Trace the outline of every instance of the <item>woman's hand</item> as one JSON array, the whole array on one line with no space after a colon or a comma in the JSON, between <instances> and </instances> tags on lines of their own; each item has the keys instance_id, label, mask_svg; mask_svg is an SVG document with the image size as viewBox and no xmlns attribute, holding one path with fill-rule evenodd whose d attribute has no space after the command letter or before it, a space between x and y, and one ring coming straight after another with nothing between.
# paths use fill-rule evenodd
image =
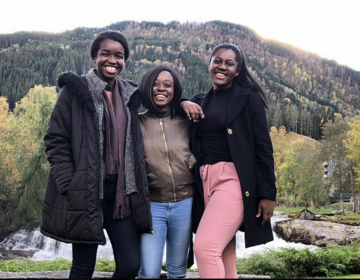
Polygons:
<instances>
[{"instance_id":1,"label":"woman's hand","mask_svg":"<svg viewBox=\"0 0 360 280\"><path fill-rule=\"evenodd\" d=\"M205 116L201 107L197 104L193 102L189 101L182 101L180 104L180 106L186 114L189 119L190 120L194 120L192 121L197 122L201 119L199 118L204 118Z\"/></svg>"},{"instance_id":2,"label":"woman's hand","mask_svg":"<svg viewBox=\"0 0 360 280\"><path fill-rule=\"evenodd\" d=\"M270 222L272 215L273 217L273 213L275 206L275 201L270 200L265 198L262 198L258 206L258 209L256 217L259 218L263 213L263 219L261 223L262 227L266 222Z\"/></svg>"}]
</instances>

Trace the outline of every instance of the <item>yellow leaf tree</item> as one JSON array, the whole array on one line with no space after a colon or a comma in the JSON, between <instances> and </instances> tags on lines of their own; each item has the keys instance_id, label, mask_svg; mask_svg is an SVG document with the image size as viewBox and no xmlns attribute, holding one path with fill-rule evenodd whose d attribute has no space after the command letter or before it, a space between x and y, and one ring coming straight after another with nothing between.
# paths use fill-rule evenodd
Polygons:
<instances>
[{"instance_id":1,"label":"yellow leaf tree","mask_svg":"<svg viewBox=\"0 0 360 280\"><path fill-rule=\"evenodd\" d=\"M49 119L51 113L57 96L55 87L44 87L40 85L30 90L26 96L16 103L14 111L7 114L5 126L5 133L1 136L3 141L1 147L7 156L3 157L2 165L6 167L0 171L0 177L5 178L7 183L7 191L12 194L10 200L11 203L7 203L3 213L7 213L0 218L1 222L9 227L15 227L28 221L40 219L42 204L49 168L44 151L44 143L43 139ZM0 118L4 118L4 114L0 113ZM10 176L14 179L11 181L8 179Z\"/></svg>"},{"instance_id":2,"label":"yellow leaf tree","mask_svg":"<svg viewBox=\"0 0 360 280\"><path fill-rule=\"evenodd\" d=\"M353 196L359 199L360 185L360 116L358 115L350 121L349 126L350 124L350 129L347 134L347 138L344 141L345 146L347 151L347 155L348 163L350 166L350 173L351 187ZM356 202L353 206L353 211L356 212ZM356 195L357 192L357 197Z\"/></svg>"}]
</instances>

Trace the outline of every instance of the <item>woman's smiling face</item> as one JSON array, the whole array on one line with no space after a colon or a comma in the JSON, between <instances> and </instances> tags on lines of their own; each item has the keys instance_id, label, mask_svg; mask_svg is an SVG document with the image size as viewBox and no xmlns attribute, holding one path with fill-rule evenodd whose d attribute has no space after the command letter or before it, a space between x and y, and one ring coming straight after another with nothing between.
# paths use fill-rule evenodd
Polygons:
<instances>
[{"instance_id":1,"label":"woman's smiling face","mask_svg":"<svg viewBox=\"0 0 360 280\"><path fill-rule=\"evenodd\" d=\"M214 89L223 89L230 88L233 82L234 78L238 76L240 72L238 68L239 68L238 62L236 60L236 55L234 51L230 49L221 48L215 53L211 59L209 67L209 71L213 84Z\"/></svg>"},{"instance_id":2,"label":"woman's smiling face","mask_svg":"<svg viewBox=\"0 0 360 280\"><path fill-rule=\"evenodd\" d=\"M105 39L101 44L99 49L95 58L96 67L97 71L96 73L98 77L102 80L106 82L112 87L113 82L117 76L121 73L124 68L125 64L125 59L124 48L121 43L110 39Z\"/></svg>"},{"instance_id":3,"label":"woman's smiling face","mask_svg":"<svg viewBox=\"0 0 360 280\"><path fill-rule=\"evenodd\" d=\"M171 101L173 100L174 94L174 80L171 74L167 71L164 71L160 72L153 86L152 91L153 102L160 112L165 112L169 109Z\"/></svg>"}]
</instances>

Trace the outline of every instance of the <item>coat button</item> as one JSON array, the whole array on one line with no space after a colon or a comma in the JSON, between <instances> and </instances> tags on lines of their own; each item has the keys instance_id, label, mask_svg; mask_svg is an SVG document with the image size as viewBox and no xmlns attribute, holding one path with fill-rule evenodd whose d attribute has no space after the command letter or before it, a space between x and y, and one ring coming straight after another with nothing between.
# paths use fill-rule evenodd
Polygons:
<instances>
[{"instance_id":1,"label":"coat button","mask_svg":"<svg viewBox=\"0 0 360 280\"><path fill-rule=\"evenodd\" d=\"M229 135L230 133L230 136L233 132L232 129L228 128L227 131Z\"/></svg>"},{"instance_id":2,"label":"coat button","mask_svg":"<svg viewBox=\"0 0 360 280\"><path fill-rule=\"evenodd\" d=\"M249 197L250 194L249 191L246 191L245 194L246 197Z\"/></svg>"}]
</instances>

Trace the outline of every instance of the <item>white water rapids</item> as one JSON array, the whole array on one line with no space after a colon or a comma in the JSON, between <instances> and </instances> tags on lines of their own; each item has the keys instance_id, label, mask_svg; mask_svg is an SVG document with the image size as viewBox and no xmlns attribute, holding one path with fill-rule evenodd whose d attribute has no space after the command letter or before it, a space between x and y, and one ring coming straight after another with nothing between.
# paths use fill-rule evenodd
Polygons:
<instances>
[{"instance_id":1,"label":"white water rapids","mask_svg":"<svg viewBox=\"0 0 360 280\"><path fill-rule=\"evenodd\" d=\"M23 228L4 239L0 244L0 248L7 250L25 250L36 251L32 257L32 260L52 260L58 258L72 259L71 244L62 243L41 234L38 227L34 229L29 229ZM262 253L271 250L276 250L282 248L290 248L301 249L308 248L312 251L319 247L312 245L307 245L300 243L287 242L281 238L277 237L275 232L273 232L274 236L274 240L266 244L252 247L245 249L244 237L244 233L238 231L236 237L236 249L238 258L245 258L255 253ZM107 242L105 246L99 246L97 256L97 258L106 258L113 259L112 247L105 231ZM272 219L272 227L276 222L287 219L275 216ZM192 268L196 268L196 263L195 263Z\"/></svg>"}]
</instances>

